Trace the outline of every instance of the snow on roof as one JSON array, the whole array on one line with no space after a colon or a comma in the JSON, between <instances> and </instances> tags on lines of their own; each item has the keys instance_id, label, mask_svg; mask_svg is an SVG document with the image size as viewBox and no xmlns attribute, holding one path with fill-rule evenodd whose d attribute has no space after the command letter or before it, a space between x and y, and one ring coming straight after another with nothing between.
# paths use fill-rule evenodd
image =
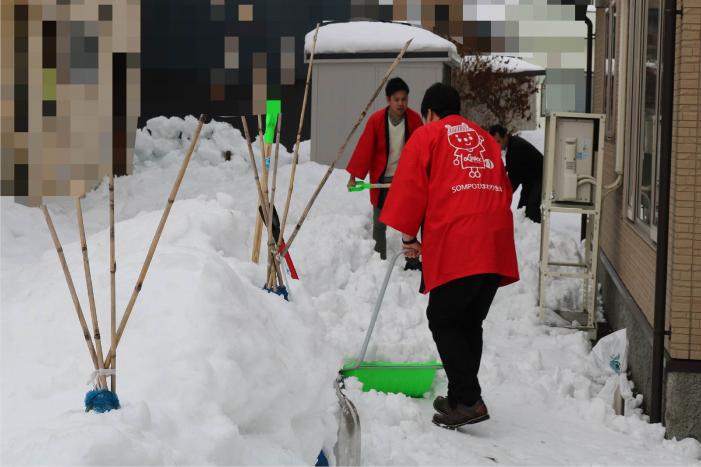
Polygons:
<instances>
[{"instance_id":1,"label":"snow on roof","mask_svg":"<svg viewBox=\"0 0 701 467\"><path fill-rule=\"evenodd\" d=\"M497 55L493 55L484 57L491 59L493 66L500 70L504 68L507 72L515 74L518 73L544 74L545 68L541 66L533 64L517 57ZM469 62L475 59L474 55L469 55L462 58L465 62Z\"/></svg>"},{"instance_id":2,"label":"snow on roof","mask_svg":"<svg viewBox=\"0 0 701 467\"><path fill-rule=\"evenodd\" d=\"M386 22L352 21L353 22L333 23L320 26L316 46L316 53L376 53L389 52L398 53L408 39L414 38L408 50L410 52L446 52L454 55L458 53L455 44L421 27L398 23ZM305 53L310 53L314 34L314 29L305 35Z\"/></svg>"}]
</instances>

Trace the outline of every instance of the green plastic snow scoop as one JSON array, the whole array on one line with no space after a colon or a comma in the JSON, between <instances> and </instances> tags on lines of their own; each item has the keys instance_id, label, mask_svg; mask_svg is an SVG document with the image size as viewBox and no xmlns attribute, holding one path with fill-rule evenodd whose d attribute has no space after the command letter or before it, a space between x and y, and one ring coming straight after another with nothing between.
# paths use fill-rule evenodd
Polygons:
<instances>
[{"instance_id":1,"label":"green plastic snow scoop","mask_svg":"<svg viewBox=\"0 0 701 467\"><path fill-rule=\"evenodd\" d=\"M405 363L377 362L365 362L364 359L392 271L395 264L402 252L398 252L390 261L371 319L359 357L353 362L347 363L339 372L344 377L355 377L363 383L363 392L374 390L387 393L402 393L410 397L420 398L431 389L437 370L443 368L442 364L435 362Z\"/></svg>"},{"instance_id":2,"label":"green plastic snow scoop","mask_svg":"<svg viewBox=\"0 0 701 467\"><path fill-rule=\"evenodd\" d=\"M392 185L389 183L374 184L362 181L358 181L352 186L348 187L348 192L359 192L368 189L384 188L388 188Z\"/></svg>"}]
</instances>

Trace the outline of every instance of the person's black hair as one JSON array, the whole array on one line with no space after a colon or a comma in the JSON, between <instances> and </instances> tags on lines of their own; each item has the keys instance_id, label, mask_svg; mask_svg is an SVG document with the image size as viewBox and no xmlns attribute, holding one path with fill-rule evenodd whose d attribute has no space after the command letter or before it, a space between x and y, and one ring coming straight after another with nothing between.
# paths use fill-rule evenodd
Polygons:
<instances>
[{"instance_id":1,"label":"person's black hair","mask_svg":"<svg viewBox=\"0 0 701 467\"><path fill-rule=\"evenodd\" d=\"M508 135L508 130L503 126L499 124L494 124L496 125L492 125L489 129L489 133L493 136L498 135L503 138Z\"/></svg>"},{"instance_id":2,"label":"person's black hair","mask_svg":"<svg viewBox=\"0 0 701 467\"><path fill-rule=\"evenodd\" d=\"M389 80L386 85L385 90L386 96L389 97L395 93L399 91L406 91L407 94L409 94L409 88L406 82L402 78L396 77Z\"/></svg>"},{"instance_id":3,"label":"person's black hair","mask_svg":"<svg viewBox=\"0 0 701 467\"><path fill-rule=\"evenodd\" d=\"M421 114L426 119L429 109L441 118L454 114L460 115L461 105L460 97L456 89L451 86L438 82L429 87L425 93L421 105Z\"/></svg>"}]
</instances>

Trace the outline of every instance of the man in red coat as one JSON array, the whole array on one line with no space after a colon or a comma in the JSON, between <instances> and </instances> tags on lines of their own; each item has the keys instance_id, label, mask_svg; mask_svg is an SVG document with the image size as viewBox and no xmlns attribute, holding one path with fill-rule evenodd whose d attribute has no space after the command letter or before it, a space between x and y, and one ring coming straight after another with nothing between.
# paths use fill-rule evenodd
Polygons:
<instances>
[{"instance_id":1,"label":"man in red coat","mask_svg":"<svg viewBox=\"0 0 701 467\"><path fill-rule=\"evenodd\" d=\"M402 232L405 256L423 258L423 275L422 292L430 293L427 314L429 325L448 378L448 397L436 397L433 423L448 429L489 419L488 410L481 397L481 389L477 378L482 352L482 326L498 287L515 282L519 278L514 240L513 221L510 205L512 194L510 182L502 162L500 148L491 135L472 122L459 116L460 99L456 89L436 82L426 92L420 109L426 124L415 132L405 147L380 219L384 223ZM421 228L421 242L415 237Z\"/></svg>"},{"instance_id":2,"label":"man in red coat","mask_svg":"<svg viewBox=\"0 0 701 467\"><path fill-rule=\"evenodd\" d=\"M421 117L408 107L409 88L403 80L397 77L388 81L385 91L388 105L370 116L346 169L350 174L348 186L354 185L357 179L365 179L369 172L371 183L391 183L404 145L414 131L422 125ZM386 226L379 221L380 214L388 189L370 189L370 196L373 207L373 238L375 242L375 251L379 252L382 259L386 259ZM421 265L418 258L408 258L406 269L420 269Z\"/></svg>"}]
</instances>

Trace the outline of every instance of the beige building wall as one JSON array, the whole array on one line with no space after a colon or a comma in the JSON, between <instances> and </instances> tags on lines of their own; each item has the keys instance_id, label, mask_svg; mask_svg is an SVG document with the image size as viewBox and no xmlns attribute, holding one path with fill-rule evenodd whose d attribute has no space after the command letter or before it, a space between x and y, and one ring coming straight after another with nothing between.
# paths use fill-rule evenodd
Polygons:
<instances>
[{"instance_id":1,"label":"beige building wall","mask_svg":"<svg viewBox=\"0 0 701 467\"><path fill-rule=\"evenodd\" d=\"M672 358L701 360L701 133L701 114L699 110L701 90L701 0L678 0L679 6L683 8L683 16L677 16L677 35L672 168L667 303L667 327L671 329L671 335L667 340L667 348ZM602 207L601 248L614 267L638 306L651 324L653 319L655 278L656 245L626 217L623 189L619 188L604 199ZM615 136L606 138L605 148L604 179L606 183L615 179L614 166L615 162L616 140ZM594 82L594 112L604 112L604 74L596 71ZM595 70L604 70L605 33L596 36L595 55ZM604 8L597 10L597 24L605 24ZM616 118L614 113L606 118ZM614 102L617 87L614 87Z\"/></svg>"},{"instance_id":2,"label":"beige building wall","mask_svg":"<svg viewBox=\"0 0 701 467\"><path fill-rule=\"evenodd\" d=\"M600 242L602 250L611 262L636 302L650 322L652 322L654 295L655 248L650 240L644 237L625 216L623 196L623 190L620 188L603 199L602 207L601 235ZM616 178L614 168L615 164L616 144L615 135L605 138L604 173L604 183L609 183ZM594 95L593 112L604 113L604 75L600 72L594 72ZM604 34L597 34L595 46L595 70L604 70ZM597 24L604 24L604 9L597 9ZM615 119L616 115L606 115L607 119ZM617 93L614 86L614 102ZM621 130L616 128L615 133Z\"/></svg>"}]
</instances>

